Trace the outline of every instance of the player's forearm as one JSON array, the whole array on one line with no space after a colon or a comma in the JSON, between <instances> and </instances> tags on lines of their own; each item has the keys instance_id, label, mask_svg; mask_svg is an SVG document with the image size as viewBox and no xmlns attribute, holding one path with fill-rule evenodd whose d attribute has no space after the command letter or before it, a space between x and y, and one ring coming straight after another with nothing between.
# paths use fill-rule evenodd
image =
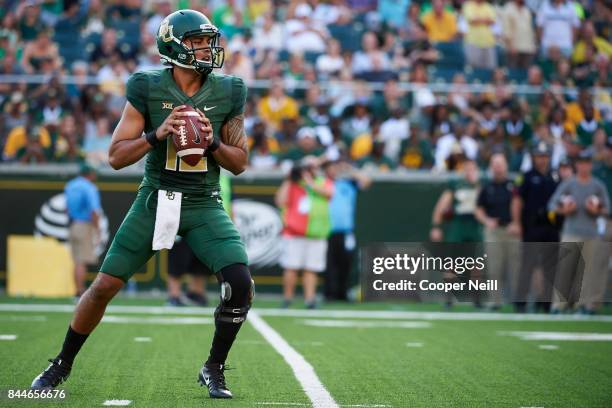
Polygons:
<instances>
[{"instance_id":1,"label":"player's forearm","mask_svg":"<svg viewBox=\"0 0 612 408\"><path fill-rule=\"evenodd\" d=\"M135 139L117 140L112 143L109 150L109 163L112 168L116 170L126 167L139 161L145 154L151 150L152 146L147 142L145 138L142 137Z\"/></svg>"},{"instance_id":2,"label":"player's forearm","mask_svg":"<svg viewBox=\"0 0 612 408\"><path fill-rule=\"evenodd\" d=\"M229 171L236 175L240 174L245 171L247 165L248 159L247 153L243 149L222 143L219 146L212 154L219 165Z\"/></svg>"}]
</instances>

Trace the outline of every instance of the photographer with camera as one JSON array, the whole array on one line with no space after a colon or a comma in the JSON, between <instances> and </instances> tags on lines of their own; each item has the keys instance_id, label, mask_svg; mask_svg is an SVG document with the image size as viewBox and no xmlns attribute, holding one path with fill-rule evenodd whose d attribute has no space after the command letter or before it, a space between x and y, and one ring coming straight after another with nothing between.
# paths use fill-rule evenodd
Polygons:
<instances>
[{"instance_id":1,"label":"photographer with camera","mask_svg":"<svg viewBox=\"0 0 612 408\"><path fill-rule=\"evenodd\" d=\"M284 270L283 277L283 292L284 296L283 307L288 307L293 301L298 272L302 269L305 304L307 308L312 309L316 308L316 296L317 274L323 272L326 267L327 239L331 229L329 211L329 203L334 191L333 180L317 174L319 167L319 160L312 156L308 156L301 160L299 165L294 165L287 178L281 185L275 196L276 205L282 210L284 250L280 262Z\"/></svg>"}]
</instances>

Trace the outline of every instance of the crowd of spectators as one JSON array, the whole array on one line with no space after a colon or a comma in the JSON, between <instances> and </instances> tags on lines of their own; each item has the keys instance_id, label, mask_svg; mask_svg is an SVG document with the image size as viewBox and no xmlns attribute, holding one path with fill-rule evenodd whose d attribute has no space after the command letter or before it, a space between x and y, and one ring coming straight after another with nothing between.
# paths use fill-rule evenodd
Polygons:
<instances>
[{"instance_id":1,"label":"crowd of spectators","mask_svg":"<svg viewBox=\"0 0 612 408\"><path fill-rule=\"evenodd\" d=\"M250 85L245 121L251 149L250 162L253 168L272 168L309 155L344 156L365 168L375 167L383 171L397 168L447 170L454 155L460 154L485 164L493 153L504 152L513 171L530 168L528 148L536 139L554 145L553 166L587 148L592 150L596 160L610 164L609 138L612 133L612 28L612 6L608 0L525 0L499 1L473 0L212 0L208 1L186 0L4 0L0 9L0 75L28 75L0 82L0 162L72 162L86 159L93 164L106 165L112 131L123 109L125 84L132 71L161 67L155 41L157 29L164 16L181 7L202 11L220 28L227 58L222 72L243 77Z\"/></svg>"}]
</instances>

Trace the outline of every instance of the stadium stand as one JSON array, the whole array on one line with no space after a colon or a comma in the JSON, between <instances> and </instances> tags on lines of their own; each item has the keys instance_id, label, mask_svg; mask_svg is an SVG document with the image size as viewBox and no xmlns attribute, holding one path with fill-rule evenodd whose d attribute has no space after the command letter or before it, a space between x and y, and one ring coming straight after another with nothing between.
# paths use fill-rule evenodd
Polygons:
<instances>
[{"instance_id":1,"label":"stadium stand","mask_svg":"<svg viewBox=\"0 0 612 408\"><path fill-rule=\"evenodd\" d=\"M369 138L366 147L381 141L379 125L389 119L394 108L400 107L411 124L410 136L434 147L441 132L430 132L434 120L432 106L446 105L450 126L444 128L448 133L473 116L485 102L493 106L498 127L508 119L511 106L520 105L533 132L533 140L546 140L564 156L572 156L585 109L593 105L595 126L608 132L612 126L611 63L612 52L609 3L600 0L568 2L576 8L578 21L570 50L558 50L538 36L530 40L536 52L522 57L530 66L517 66L516 50L509 49L502 30L510 16L504 1L489 1L495 8L496 18L493 22L499 71L466 65L463 35L468 27L463 12L468 1L443 1L443 11L452 15L458 31L449 42L433 42L421 21L426 12L430 24L438 9L426 0L411 1L403 25L397 26L397 16L379 13L374 9L356 10L350 2L260 1L257 8L244 4L242 19L224 18L233 12L224 1L167 1L170 10L189 6L205 13L222 29L227 56L223 72L245 77L250 87L247 127L250 136L253 124L263 121L266 139L256 153L270 155L270 160L255 160L260 164L280 166L297 142L297 131L303 126L318 126L319 152L337 152L350 158L356 140L350 132L353 106L365 103L367 110L360 136ZM62 110L58 122L76 120L79 154L70 156L75 160L90 159L104 167L104 144L117 121L124 100L125 81L135 70L160 68L153 32L161 19L158 2L132 1L125 7L121 2L73 1L4 1L0 14L0 54L6 62L0 66L0 104L3 120L0 129L1 161L58 161L65 145L61 125L49 125L45 118L46 97L51 89L49 78L55 78L54 93ZM317 61L326 52L308 51L294 61L289 46L290 36L276 36L267 42L252 38L270 16L275 33L283 33L288 20L299 19L309 28L317 27L326 45L333 38L339 41L342 63L328 58L325 72L318 72ZM260 99L269 93L270 80L282 82L285 94L298 104L296 123L289 131L267 122L259 113ZM13 154L7 142L13 129L22 126L45 126L52 139L43 156L24 155L23 145ZM549 0L525 2L534 30L548 21L541 14ZM364 52L361 41L365 33L375 33L378 52ZM563 132L558 133L548 117L555 109L565 112ZM393 99L386 98L384 89L393 86L402 96L397 107ZM370 70L355 72L353 64L356 53ZM401 169L405 152L387 158ZM52 47L45 47L40 32L51 32ZM94 158L89 150L92 140L97 141ZM477 138L480 147L487 145L484 135ZM421 168L429 168L431 161L421 160ZM108 124L100 125L100 115L104 115ZM486 165L486 155L482 155L480 165ZM57 64L52 48L58 50ZM537 128L553 130L534 133ZM14 57L17 66L9 66ZM548 88L552 95L542 94Z\"/></svg>"}]
</instances>

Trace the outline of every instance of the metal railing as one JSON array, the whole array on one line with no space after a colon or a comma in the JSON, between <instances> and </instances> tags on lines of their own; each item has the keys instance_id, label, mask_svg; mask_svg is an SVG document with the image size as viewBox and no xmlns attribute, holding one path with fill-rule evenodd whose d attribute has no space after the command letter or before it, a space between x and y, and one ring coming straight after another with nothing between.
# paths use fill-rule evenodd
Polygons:
<instances>
[{"instance_id":1,"label":"metal railing","mask_svg":"<svg viewBox=\"0 0 612 408\"><path fill-rule=\"evenodd\" d=\"M39 175L48 176L56 176L64 178L70 177L78 174L80 168L78 164L65 164L55 163L33 164L9 163L0 163L0 179L15 176L35 177ZM373 181L396 182L413 182L417 181L438 182L444 182L458 175L451 173L438 173L424 169L420 170L399 168L391 172L384 172L376 170L368 170L368 174ZM280 179L286 177L286 172L280 168L266 169L257 169L249 168L238 176L231 176L246 181L262 179ZM99 175L107 177L132 179L141 177L144 173L143 168L136 166L130 166L120 170L115 170L109 167L102 167L97 170Z\"/></svg>"},{"instance_id":2,"label":"metal railing","mask_svg":"<svg viewBox=\"0 0 612 408\"><path fill-rule=\"evenodd\" d=\"M401 90L408 92L414 92L425 87L436 93L463 92L481 93L490 92L495 85L488 83L456 84L450 83L431 82L426 84L397 81L397 87ZM46 74L48 75L39 75L0 75L0 84L39 84L48 83L52 78L57 77L61 84L70 84L93 85L101 83L95 76L78 77L70 75ZM503 85L516 94L542 94L546 89L555 93L570 94L576 94L580 88L576 87L546 86L536 86L524 84L515 84L509 83ZM351 81L316 81L322 90L333 88L341 88L352 89L356 83L364 84L373 91L383 91L385 84L381 82L368 82L359 80ZM273 81L265 79L245 81L250 88L259 89L268 89ZM307 90L312 86L312 82L301 80L291 80L284 84L294 89ZM612 87L592 87L588 89L592 92L605 92L612 93Z\"/></svg>"}]
</instances>

